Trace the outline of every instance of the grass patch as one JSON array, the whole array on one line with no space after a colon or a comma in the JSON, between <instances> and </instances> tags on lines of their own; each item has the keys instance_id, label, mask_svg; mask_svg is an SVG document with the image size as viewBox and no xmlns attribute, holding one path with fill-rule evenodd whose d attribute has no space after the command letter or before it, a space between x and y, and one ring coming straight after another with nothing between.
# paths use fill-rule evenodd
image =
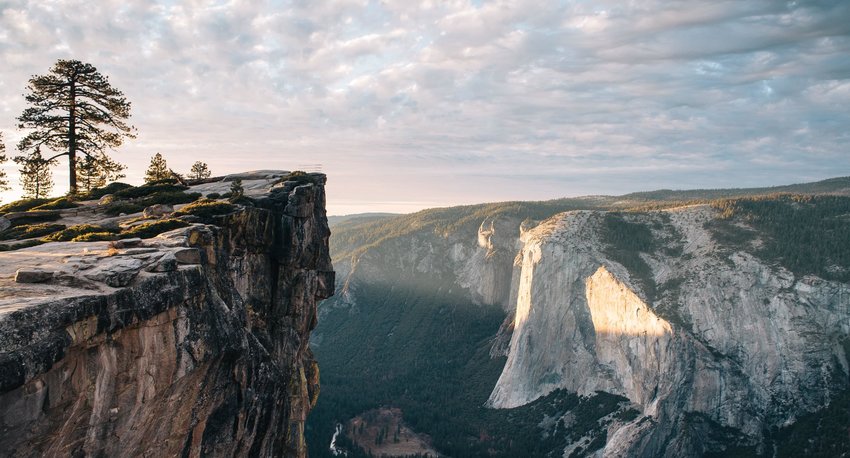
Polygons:
<instances>
[{"instance_id":1,"label":"grass patch","mask_svg":"<svg viewBox=\"0 0 850 458\"><path fill-rule=\"evenodd\" d=\"M135 199L147 197L159 193L169 193L180 192L188 189L188 187L171 183L172 182L154 182L156 183L146 184L141 186L128 188L115 192L114 195L120 199Z\"/></svg>"},{"instance_id":2,"label":"grass patch","mask_svg":"<svg viewBox=\"0 0 850 458\"><path fill-rule=\"evenodd\" d=\"M8 229L0 233L0 240L19 240L46 236L62 230L66 228L66 226L61 224L52 224L42 223L40 224L31 224L16 226Z\"/></svg>"},{"instance_id":3,"label":"grass patch","mask_svg":"<svg viewBox=\"0 0 850 458\"><path fill-rule=\"evenodd\" d=\"M296 181L299 185L308 184L317 184L318 181L317 178L303 171L293 171L286 176L279 179L279 182L282 183L288 181Z\"/></svg>"},{"instance_id":4,"label":"grass patch","mask_svg":"<svg viewBox=\"0 0 850 458\"><path fill-rule=\"evenodd\" d=\"M74 202L70 199L66 197L62 197L40 205L36 206L31 210L54 210L74 208L80 207L80 205Z\"/></svg>"},{"instance_id":5,"label":"grass patch","mask_svg":"<svg viewBox=\"0 0 850 458\"><path fill-rule=\"evenodd\" d=\"M44 241L76 241L77 238L85 234L92 233L106 233L113 234L119 232L119 230L108 228L98 225L83 224L69 227L44 237Z\"/></svg>"},{"instance_id":6,"label":"grass patch","mask_svg":"<svg viewBox=\"0 0 850 458\"><path fill-rule=\"evenodd\" d=\"M210 223L213 217L230 213L236 210L236 206L230 203L211 200L200 200L190 204L173 214L176 216L185 215L191 215L199 217L206 223Z\"/></svg>"},{"instance_id":7,"label":"grass patch","mask_svg":"<svg viewBox=\"0 0 850 458\"><path fill-rule=\"evenodd\" d=\"M137 237L145 239L146 238L151 238L168 231L189 226L189 224L184 221L177 219L169 218L141 224L123 231L119 234L121 238L128 238Z\"/></svg>"},{"instance_id":8,"label":"grass patch","mask_svg":"<svg viewBox=\"0 0 850 458\"><path fill-rule=\"evenodd\" d=\"M165 204L174 205L194 202L202 197L202 193L187 193L180 191L166 191L162 192L156 192L141 200L139 203L147 207L148 206L159 204Z\"/></svg>"}]
</instances>

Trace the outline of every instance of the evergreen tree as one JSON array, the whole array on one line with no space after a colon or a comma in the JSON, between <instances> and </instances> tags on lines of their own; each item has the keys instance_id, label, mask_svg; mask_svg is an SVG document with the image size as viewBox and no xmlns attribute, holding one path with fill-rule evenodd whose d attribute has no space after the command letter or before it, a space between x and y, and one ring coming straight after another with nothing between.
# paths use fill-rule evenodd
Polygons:
<instances>
[{"instance_id":1,"label":"evergreen tree","mask_svg":"<svg viewBox=\"0 0 850 458\"><path fill-rule=\"evenodd\" d=\"M98 72L93 65L74 60L58 60L47 75L36 75L29 80L28 91L25 98L29 105L18 118L20 129L32 129L17 145L24 154L43 146L59 153L45 160L49 162L61 156L68 156L69 178L69 193L77 194L77 163L80 155L90 157L100 164L111 160L105 151L120 146L126 138L135 138L135 128L125 123L130 117L130 104L122 92L112 87L106 77Z\"/></svg>"},{"instance_id":2,"label":"evergreen tree","mask_svg":"<svg viewBox=\"0 0 850 458\"><path fill-rule=\"evenodd\" d=\"M188 176L189 179L194 180L199 180L208 178L212 175L206 163L200 161L196 161L192 166Z\"/></svg>"},{"instance_id":3,"label":"evergreen tree","mask_svg":"<svg viewBox=\"0 0 850 458\"><path fill-rule=\"evenodd\" d=\"M232 183L230 189L231 196L229 200L232 202L234 202L238 200L244 196L244 190L241 179L235 179Z\"/></svg>"},{"instance_id":4,"label":"evergreen tree","mask_svg":"<svg viewBox=\"0 0 850 458\"><path fill-rule=\"evenodd\" d=\"M37 146L33 153L26 156L17 156L12 160L21 165L20 174L20 180L23 190L24 197L37 199L47 197L52 191L53 186L52 173L50 168L56 161L44 159L39 148Z\"/></svg>"},{"instance_id":5,"label":"evergreen tree","mask_svg":"<svg viewBox=\"0 0 850 458\"><path fill-rule=\"evenodd\" d=\"M0 169L0 191L9 190L8 182L5 171L2 169ZM0 131L0 164L6 162L7 158L5 154L5 145L3 141L3 135Z\"/></svg>"},{"instance_id":6,"label":"evergreen tree","mask_svg":"<svg viewBox=\"0 0 850 458\"><path fill-rule=\"evenodd\" d=\"M89 193L92 189L105 186L108 183L127 176L121 172L126 168L124 165L110 159L106 161L97 161L90 157L86 156L78 162L77 170L78 178L78 186L81 192Z\"/></svg>"},{"instance_id":7,"label":"evergreen tree","mask_svg":"<svg viewBox=\"0 0 850 458\"><path fill-rule=\"evenodd\" d=\"M165 160L160 153L156 153L152 158L149 167L146 171L145 176L145 182L149 183L169 178L172 176Z\"/></svg>"}]
</instances>

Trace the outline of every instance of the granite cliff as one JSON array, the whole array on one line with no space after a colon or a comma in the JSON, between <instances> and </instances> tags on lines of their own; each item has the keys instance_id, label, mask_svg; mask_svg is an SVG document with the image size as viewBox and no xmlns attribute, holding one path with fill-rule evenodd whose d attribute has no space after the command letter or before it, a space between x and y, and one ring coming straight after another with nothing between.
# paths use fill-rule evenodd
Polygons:
<instances>
[{"instance_id":1,"label":"granite cliff","mask_svg":"<svg viewBox=\"0 0 850 458\"><path fill-rule=\"evenodd\" d=\"M190 225L148 239L107 242L56 242L0 253L0 450L9 456L305 456L304 423L318 395L318 367L308 346L309 333L316 325L317 302L334 294L334 275L328 251L329 232L325 212L324 175L316 174L286 182L286 172L240 175L250 201L204 224L185 216ZM97 212L96 203L62 212L65 219ZM228 188L229 181L191 188L203 192Z\"/></svg>"}]
</instances>

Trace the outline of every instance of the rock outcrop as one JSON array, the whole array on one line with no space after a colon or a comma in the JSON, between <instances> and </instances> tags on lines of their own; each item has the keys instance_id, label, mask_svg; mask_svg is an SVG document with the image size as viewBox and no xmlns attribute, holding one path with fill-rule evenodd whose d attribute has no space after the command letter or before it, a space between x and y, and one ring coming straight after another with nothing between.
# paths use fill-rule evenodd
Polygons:
<instances>
[{"instance_id":1,"label":"rock outcrop","mask_svg":"<svg viewBox=\"0 0 850 458\"><path fill-rule=\"evenodd\" d=\"M312 183L286 182L254 194L255 206L245 206L228 215L216 217L215 224L193 224L130 247L107 242L55 243L0 254L0 450L6 456L305 456L304 422L318 395L318 367L308 346L309 334L316 324L317 301L333 295L334 275L328 252L329 231L325 214L324 174L311 174ZM14 283L16 270L21 280L41 283Z\"/></svg>"},{"instance_id":2,"label":"rock outcrop","mask_svg":"<svg viewBox=\"0 0 850 458\"><path fill-rule=\"evenodd\" d=\"M797 417L824 407L836 393L848 388L848 339L850 335L850 285L808 275L796 276L782 267L753 256L751 248L719 244L705 227L715 216L710 206L693 206L674 210L628 214L629 223L650 229L659 246L631 254L649 269L645 272L627 268L603 241L605 212L581 211L557 215L524 235L514 328L507 362L488 403L500 408L520 406L561 387L585 395L599 390L625 396L643 413L632 421L615 423L608 431L603 456L700 456L708 452L723 452L726 446L748 446L764 454L764 432L792 423ZM711 442L719 436L724 443Z\"/></svg>"}]
</instances>

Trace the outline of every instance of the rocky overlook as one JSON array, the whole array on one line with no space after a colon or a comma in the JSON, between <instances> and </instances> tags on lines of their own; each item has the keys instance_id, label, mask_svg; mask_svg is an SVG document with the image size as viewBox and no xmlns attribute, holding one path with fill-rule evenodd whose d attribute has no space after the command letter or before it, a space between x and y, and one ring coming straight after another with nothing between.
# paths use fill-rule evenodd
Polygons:
<instances>
[{"instance_id":1,"label":"rocky overlook","mask_svg":"<svg viewBox=\"0 0 850 458\"><path fill-rule=\"evenodd\" d=\"M231 176L190 187L186 191L210 195L226 192L235 178L241 179L246 196L232 204L211 198L184 206L165 205L139 212L109 216L102 211L115 203L92 200L75 208L52 210L51 223L72 232L82 224L97 224L112 229L107 234L68 241L61 234L17 242L0 253L0 450L11 456L306 456L304 422L318 395L318 367L308 346L309 334L316 324L317 302L334 294L334 273L328 253L329 232L325 210L324 175L265 171ZM166 221L177 228L154 235L146 229ZM20 215L9 213L3 233L14 230Z\"/></svg>"}]
</instances>

